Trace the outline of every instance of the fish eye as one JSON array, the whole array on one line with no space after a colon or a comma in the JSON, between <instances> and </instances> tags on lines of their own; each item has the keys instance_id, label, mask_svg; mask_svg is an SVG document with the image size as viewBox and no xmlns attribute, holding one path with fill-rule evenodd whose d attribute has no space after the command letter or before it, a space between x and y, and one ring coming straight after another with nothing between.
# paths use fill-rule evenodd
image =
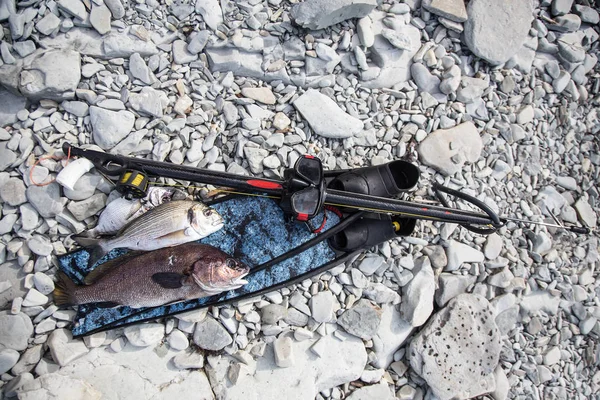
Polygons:
<instances>
[{"instance_id":1,"label":"fish eye","mask_svg":"<svg viewBox=\"0 0 600 400\"><path fill-rule=\"evenodd\" d=\"M226 266L233 269L237 269L237 263L234 259L228 258L226 261Z\"/></svg>"},{"instance_id":2,"label":"fish eye","mask_svg":"<svg viewBox=\"0 0 600 400\"><path fill-rule=\"evenodd\" d=\"M203 213L204 216L207 217L211 216L213 213L212 209L208 208L204 210Z\"/></svg>"}]
</instances>

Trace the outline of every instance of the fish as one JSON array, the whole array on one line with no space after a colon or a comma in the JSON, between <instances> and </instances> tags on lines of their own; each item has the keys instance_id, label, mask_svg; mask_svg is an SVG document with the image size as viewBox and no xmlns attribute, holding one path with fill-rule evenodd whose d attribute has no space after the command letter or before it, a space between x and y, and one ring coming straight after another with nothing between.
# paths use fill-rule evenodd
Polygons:
<instances>
[{"instance_id":1,"label":"fish","mask_svg":"<svg viewBox=\"0 0 600 400\"><path fill-rule=\"evenodd\" d=\"M200 202L188 200L179 200L164 203L154 208L137 218L121 229L114 238L90 238L82 236L73 236L74 240L82 246L88 248L89 255L88 266L92 266L111 250L118 248L126 248L132 250L150 251L166 247L174 246L198 240L220 230L224 224L223 218L216 210Z\"/></svg>"},{"instance_id":2,"label":"fish","mask_svg":"<svg viewBox=\"0 0 600 400\"><path fill-rule=\"evenodd\" d=\"M112 235L116 233L133 220L150 210L168 201L175 200L184 200L188 196L183 191L176 189L167 189L160 187L153 186L148 189L148 195L143 199L129 200L121 197L111 201L100 215L96 227L85 232L81 235L92 238L105 235Z\"/></svg>"},{"instance_id":3,"label":"fish","mask_svg":"<svg viewBox=\"0 0 600 400\"><path fill-rule=\"evenodd\" d=\"M248 266L213 246L196 243L190 243L148 252L131 252L99 265L84 278L83 285L78 285L60 271L53 295L57 306L71 306L92 303L105 307L127 306L135 308L160 306L185 300L196 299L243 287L247 282L244 278L250 270Z\"/></svg>"}]
</instances>

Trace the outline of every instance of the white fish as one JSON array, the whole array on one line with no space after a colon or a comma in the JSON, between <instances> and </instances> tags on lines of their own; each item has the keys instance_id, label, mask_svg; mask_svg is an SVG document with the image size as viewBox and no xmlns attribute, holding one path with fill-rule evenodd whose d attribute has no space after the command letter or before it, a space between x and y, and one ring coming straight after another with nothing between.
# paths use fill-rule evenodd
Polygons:
<instances>
[{"instance_id":1,"label":"white fish","mask_svg":"<svg viewBox=\"0 0 600 400\"><path fill-rule=\"evenodd\" d=\"M118 232L129 223L146 212L159 205L172 200L182 200L186 198L186 194L180 190L174 189L168 189L153 186L148 190L148 194L144 199L128 200L124 198L118 198L109 203L99 217L96 227L83 233L84 236L92 238L105 235L111 235Z\"/></svg>"},{"instance_id":2,"label":"white fish","mask_svg":"<svg viewBox=\"0 0 600 400\"><path fill-rule=\"evenodd\" d=\"M100 239L95 239L83 237L72 237L82 246L89 247L90 258L88 264L93 265L112 249L119 248L127 248L133 250L149 251L195 241L205 237L223 228L223 219L217 211L200 202L184 200L163 203L130 222L114 238Z\"/></svg>"}]
</instances>

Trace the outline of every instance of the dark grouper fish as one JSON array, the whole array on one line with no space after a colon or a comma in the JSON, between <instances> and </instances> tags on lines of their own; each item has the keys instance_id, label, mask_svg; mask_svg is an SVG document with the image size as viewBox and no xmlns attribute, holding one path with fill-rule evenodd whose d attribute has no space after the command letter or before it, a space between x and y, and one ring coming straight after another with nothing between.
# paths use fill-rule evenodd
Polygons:
<instances>
[{"instance_id":1,"label":"dark grouper fish","mask_svg":"<svg viewBox=\"0 0 600 400\"><path fill-rule=\"evenodd\" d=\"M100 265L86 276L84 281L85 285L77 285L61 272L53 294L56 305L76 305L95 302L129 306L134 308L158 306L184 300L200 298L239 288L248 282L243 279L248 273L250 268L213 246L195 243L191 243L165 248L149 252L133 252Z\"/></svg>"}]
</instances>

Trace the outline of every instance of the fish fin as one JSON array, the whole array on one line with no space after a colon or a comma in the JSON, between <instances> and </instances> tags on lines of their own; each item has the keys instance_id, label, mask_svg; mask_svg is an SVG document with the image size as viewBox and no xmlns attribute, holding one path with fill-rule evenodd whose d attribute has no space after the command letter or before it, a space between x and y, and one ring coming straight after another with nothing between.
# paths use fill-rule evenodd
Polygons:
<instances>
[{"instance_id":1,"label":"fish fin","mask_svg":"<svg viewBox=\"0 0 600 400\"><path fill-rule=\"evenodd\" d=\"M106 241L103 239L98 239L81 236L73 236L72 238L80 245L88 250L89 256L88 262L88 266L92 266L96 264L107 252L102 245Z\"/></svg>"},{"instance_id":2,"label":"fish fin","mask_svg":"<svg viewBox=\"0 0 600 400\"><path fill-rule=\"evenodd\" d=\"M87 233L84 233L84 235L76 235L72 236L72 239L76 241L80 246L85 247L89 247L98 246L101 239L97 239L92 237L89 237ZM94 230L91 230L87 232L90 232Z\"/></svg>"},{"instance_id":3,"label":"fish fin","mask_svg":"<svg viewBox=\"0 0 600 400\"><path fill-rule=\"evenodd\" d=\"M57 279L53 293L54 301L57 306L68 306L75 305L78 303L74 297L74 293L77 286L64 272L60 271L58 275Z\"/></svg>"},{"instance_id":4,"label":"fish fin","mask_svg":"<svg viewBox=\"0 0 600 400\"><path fill-rule=\"evenodd\" d=\"M129 261L138 256L146 252L140 251L132 251L121 256L108 261L99 265L87 274L82 282L86 285L92 285L100 279L107 273L116 267L124 263Z\"/></svg>"},{"instance_id":5,"label":"fish fin","mask_svg":"<svg viewBox=\"0 0 600 400\"><path fill-rule=\"evenodd\" d=\"M122 305L115 302L106 301L104 302L97 302L93 304L100 308L114 308L119 307Z\"/></svg>"},{"instance_id":6,"label":"fish fin","mask_svg":"<svg viewBox=\"0 0 600 400\"><path fill-rule=\"evenodd\" d=\"M184 239L189 240L188 237L189 236L186 232L186 230L179 230L167 234L157 238L157 239L154 240L180 240Z\"/></svg>"},{"instance_id":7,"label":"fish fin","mask_svg":"<svg viewBox=\"0 0 600 400\"><path fill-rule=\"evenodd\" d=\"M182 274L167 272L162 273L156 273L152 275L151 279L156 283L162 287L168 289L177 289L183 287L183 282L186 276Z\"/></svg>"}]
</instances>

